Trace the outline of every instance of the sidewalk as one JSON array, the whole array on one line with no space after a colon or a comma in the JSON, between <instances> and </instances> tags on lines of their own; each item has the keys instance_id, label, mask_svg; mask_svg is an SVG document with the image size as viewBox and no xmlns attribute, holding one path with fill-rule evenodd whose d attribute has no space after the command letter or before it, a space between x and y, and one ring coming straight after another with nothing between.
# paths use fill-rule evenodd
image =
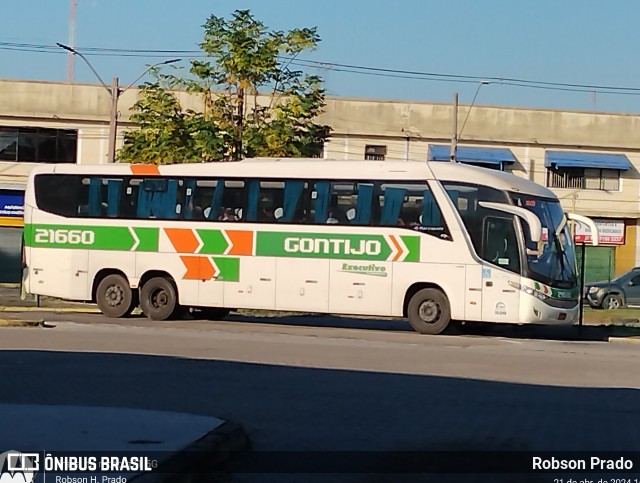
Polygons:
<instances>
[{"instance_id":1,"label":"sidewalk","mask_svg":"<svg viewBox=\"0 0 640 483\"><path fill-rule=\"evenodd\" d=\"M14 284L0 284L0 312L27 312L40 311L73 312L100 313L96 305L92 304L66 301L51 297L40 296L38 301L34 295L27 295L25 300L21 299L19 286Z\"/></svg>"},{"instance_id":2,"label":"sidewalk","mask_svg":"<svg viewBox=\"0 0 640 483\"><path fill-rule=\"evenodd\" d=\"M123 476L127 481L139 483L153 483L169 481L191 481L195 474L209 474L233 452L246 449L249 442L244 431L239 425L213 417L171 412L109 407L0 404L0 452L13 451L24 453L39 453L39 476L53 476L51 471L45 471L44 452L55 457L57 453L68 452L65 456L91 457L114 456L132 458L148 457L152 467L158 465L154 471L135 471L133 466L129 471L104 472L99 469L94 474L103 474L113 477ZM91 476L91 472L82 474L71 471L55 471L56 475L79 476Z\"/></svg>"}]
</instances>

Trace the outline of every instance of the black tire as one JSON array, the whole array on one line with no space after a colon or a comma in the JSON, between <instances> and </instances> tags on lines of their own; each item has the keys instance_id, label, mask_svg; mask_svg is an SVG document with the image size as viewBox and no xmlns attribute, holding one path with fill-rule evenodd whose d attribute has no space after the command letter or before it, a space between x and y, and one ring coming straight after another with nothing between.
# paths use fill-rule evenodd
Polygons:
<instances>
[{"instance_id":1,"label":"black tire","mask_svg":"<svg viewBox=\"0 0 640 483\"><path fill-rule=\"evenodd\" d=\"M616 294L607 294L604 298L602 302L602 308L606 310L613 310L623 308L624 304L622 297Z\"/></svg>"},{"instance_id":2,"label":"black tire","mask_svg":"<svg viewBox=\"0 0 640 483\"><path fill-rule=\"evenodd\" d=\"M434 335L442 333L450 323L450 305L446 296L440 290L428 288L420 290L413 295L408 305L407 313L410 324L414 330L420 333Z\"/></svg>"},{"instance_id":3,"label":"black tire","mask_svg":"<svg viewBox=\"0 0 640 483\"><path fill-rule=\"evenodd\" d=\"M192 316L197 319L217 320L221 320L228 316L231 310L226 308L208 307L203 307L201 308L195 308L192 312Z\"/></svg>"},{"instance_id":4,"label":"black tire","mask_svg":"<svg viewBox=\"0 0 640 483\"><path fill-rule=\"evenodd\" d=\"M172 317L179 307L176 286L169 280L162 277L154 277L145 282L140 291L140 305L143 312L149 319L161 321L166 320Z\"/></svg>"},{"instance_id":5,"label":"black tire","mask_svg":"<svg viewBox=\"0 0 640 483\"><path fill-rule=\"evenodd\" d=\"M99 308L104 315L111 318L119 318L129 316L137 304L136 298L125 277L117 274L111 274L102 279L96 290L96 302Z\"/></svg>"}]
</instances>

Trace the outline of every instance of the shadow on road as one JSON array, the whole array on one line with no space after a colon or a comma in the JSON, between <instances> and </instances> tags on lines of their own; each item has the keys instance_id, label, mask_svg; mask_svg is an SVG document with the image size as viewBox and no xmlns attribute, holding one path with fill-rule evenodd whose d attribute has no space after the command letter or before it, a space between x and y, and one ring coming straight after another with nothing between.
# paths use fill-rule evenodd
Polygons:
<instances>
[{"instance_id":1,"label":"shadow on road","mask_svg":"<svg viewBox=\"0 0 640 483\"><path fill-rule=\"evenodd\" d=\"M239 422L244 426L257 450L314 450L407 451L430 450L571 451L640 451L640 434L635 430L640 413L640 390L633 389L561 387L484 381L461 378L297 367L144 355L0 350L0 370L3 375L2 402L144 408L210 415Z\"/></svg>"},{"instance_id":2,"label":"shadow on road","mask_svg":"<svg viewBox=\"0 0 640 483\"><path fill-rule=\"evenodd\" d=\"M551 340L562 341L596 341L607 342L611 337L622 338L640 338L640 327L611 324L575 326L521 325L471 322L467 323L453 322L444 334L454 336L497 337L513 339ZM371 317L365 318L320 314L274 314L267 311L263 314L231 313L223 323L254 324L269 324L278 326L334 328L410 333L414 332L405 319L379 318ZM201 319L187 315L177 320L161 322L152 322L142 315L134 315L127 319L109 319L100 314L83 314L55 313L43 307L43 310L23 314L24 316L44 318L47 322L70 321L85 323L113 323L117 324L168 327L187 327L191 324L214 328L218 321ZM426 336L415 333L416 337L439 337L437 336Z\"/></svg>"},{"instance_id":3,"label":"shadow on road","mask_svg":"<svg viewBox=\"0 0 640 483\"><path fill-rule=\"evenodd\" d=\"M516 339L529 339L571 341L608 341L610 337L635 337L640 336L640 327L631 327L616 325L596 325L572 326L524 325L471 322L467 323L453 322L444 334L451 335L466 335L488 337L502 337ZM322 327L411 332L413 331L405 319L396 319L364 318L330 315L304 315L256 316L241 314L231 314L227 320L248 323L265 323L277 325Z\"/></svg>"}]
</instances>

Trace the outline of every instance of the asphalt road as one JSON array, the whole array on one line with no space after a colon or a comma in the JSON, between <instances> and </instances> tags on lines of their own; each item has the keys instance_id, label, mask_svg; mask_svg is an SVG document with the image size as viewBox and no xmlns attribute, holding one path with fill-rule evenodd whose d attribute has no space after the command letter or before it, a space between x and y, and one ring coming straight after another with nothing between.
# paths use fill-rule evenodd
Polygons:
<instances>
[{"instance_id":1,"label":"asphalt road","mask_svg":"<svg viewBox=\"0 0 640 483\"><path fill-rule=\"evenodd\" d=\"M640 433L636 430L640 414L640 345L602 342L595 331L587 340L577 340L573 331L490 330L480 335L422 336L389 321L326 318L247 318L221 322L187 321L152 323L141 318L113 323L99 315L64 314L47 316L55 328L0 328L0 369L3 379L0 401L13 403L78 404L157 409L210 415L239 422L246 428L256 450L344 450L373 451L458 450L557 451L561 450L640 451Z\"/></svg>"}]
</instances>

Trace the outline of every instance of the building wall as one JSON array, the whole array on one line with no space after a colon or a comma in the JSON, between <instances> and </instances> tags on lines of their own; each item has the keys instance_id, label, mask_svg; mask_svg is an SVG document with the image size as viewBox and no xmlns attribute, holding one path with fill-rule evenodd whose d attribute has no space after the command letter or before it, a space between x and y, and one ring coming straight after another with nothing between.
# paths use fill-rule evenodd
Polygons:
<instances>
[{"instance_id":1,"label":"building wall","mask_svg":"<svg viewBox=\"0 0 640 483\"><path fill-rule=\"evenodd\" d=\"M617 276L627 271L636 266L636 256L637 234L638 225L637 220L629 220L625 220L625 244L616 248L615 253L615 263L614 274Z\"/></svg>"}]
</instances>

